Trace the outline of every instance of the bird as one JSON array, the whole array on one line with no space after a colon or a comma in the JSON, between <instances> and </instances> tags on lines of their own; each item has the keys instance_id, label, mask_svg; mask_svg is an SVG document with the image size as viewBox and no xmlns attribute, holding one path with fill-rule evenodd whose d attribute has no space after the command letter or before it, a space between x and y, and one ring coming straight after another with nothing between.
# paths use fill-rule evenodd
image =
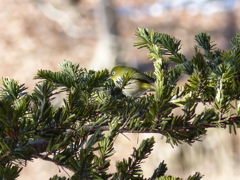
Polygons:
<instances>
[{"instance_id":1,"label":"bird","mask_svg":"<svg viewBox=\"0 0 240 180\"><path fill-rule=\"evenodd\" d=\"M154 91L155 89L155 79L143 73L139 70L136 68L127 66L120 65L113 67L110 73L110 75L109 79L112 79L117 87L122 87L122 93L126 96L139 97L143 95L148 91ZM124 80L126 80L128 81L124 83Z\"/></svg>"}]
</instances>

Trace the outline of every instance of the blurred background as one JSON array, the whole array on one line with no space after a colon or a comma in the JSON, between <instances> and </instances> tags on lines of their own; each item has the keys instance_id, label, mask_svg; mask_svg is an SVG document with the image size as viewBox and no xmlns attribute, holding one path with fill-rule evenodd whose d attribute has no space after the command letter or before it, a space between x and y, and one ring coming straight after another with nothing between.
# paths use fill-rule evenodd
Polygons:
<instances>
[{"instance_id":1,"label":"blurred background","mask_svg":"<svg viewBox=\"0 0 240 180\"><path fill-rule=\"evenodd\" d=\"M26 85L30 92L37 81L33 79L39 69L58 70L58 63L65 59L77 63L82 67L98 70L106 68L110 69L116 64L123 64L136 67L144 71L154 70L152 64L147 58L147 50L143 49L138 50L132 45L136 41L135 32L137 27L143 27L171 35L182 41L182 47L181 52L190 59L194 52L194 36L201 32L206 32L211 35L213 43L217 44L217 48L227 50L231 48L229 41L240 29L240 0L147 0L26 0L0 0L0 37L0 55L1 67L0 76L13 78ZM160 135L154 135L156 142L153 152L143 165L145 176L149 177L161 161L165 159L168 169L167 174L184 178L198 171L205 175L203 179L217 180L230 179L240 179L240 130L237 135L229 134L228 129L210 129L206 136L202 138L202 142L195 143L191 146L184 144L172 148ZM55 174L67 174L64 170L50 163L39 160L29 163L20 174L19 180L28 179L48 179ZM138 146L141 140L154 134L126 134L130 140L120 135L116 141L115 148L117 152L114 156L110 171L115 172L114 160L121 160L131 154L134 146ZM199 108L199 113L203 109Z\"/></svg>"}]
</instances>

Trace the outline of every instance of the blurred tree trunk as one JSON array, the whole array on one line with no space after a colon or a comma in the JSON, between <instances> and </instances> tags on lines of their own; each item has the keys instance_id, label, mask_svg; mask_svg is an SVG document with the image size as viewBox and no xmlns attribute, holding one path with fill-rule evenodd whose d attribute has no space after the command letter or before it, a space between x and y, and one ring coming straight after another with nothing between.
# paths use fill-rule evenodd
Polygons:
<instances>
[{"instance_id":1,"label":"blurred tree trunk","mask_svg":"<svg viewBox=\"0 0 240 180\"><path fill-rule=\"evenodd\" d=\"M231 42L230 44L229 39L233 39L231 38L235 37L237 30L238 32L237 25L237 21L236 16L233 10L233 6L231 10L232 11L227 12L227 18L225 22L227 25L223 31L224 37L225 35L226 42L225 49L231 49L232 47Z\"/></svg>"},{"instance_id":2,"label":"blurred tree trunk","mask_svg":"<svg viewBox=\"0 0 240 180\"><path fill-rule=\"evenodd\" d=\"M106 68L112 68L116 63L120 46L118 41L117 18L115 4L114 6L113 0L100 0L98 5L95 10L96 30L96 31L98 38L97 42L91 62L89 64L89 68L92 69L98 70Z\"/></svg>"}]
</instances>

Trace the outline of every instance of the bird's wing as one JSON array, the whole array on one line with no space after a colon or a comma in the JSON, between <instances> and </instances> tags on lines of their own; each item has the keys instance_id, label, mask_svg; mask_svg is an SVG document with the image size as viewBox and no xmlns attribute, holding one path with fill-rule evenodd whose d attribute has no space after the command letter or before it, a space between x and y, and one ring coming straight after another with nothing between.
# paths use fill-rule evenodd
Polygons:
<instances>
[{"instance_id":1,"label":"bird's wing","mask_svg":"<svg viewBox=\"0 0 240 180\"><path fill-rule=\"evenodd\" d=\"M154 83L155 81L155 79L145 74L141 73L137 73L133 74L132 78L135 79L136 79L142 82L149 83Z\"/></svg>"}]
</instances>

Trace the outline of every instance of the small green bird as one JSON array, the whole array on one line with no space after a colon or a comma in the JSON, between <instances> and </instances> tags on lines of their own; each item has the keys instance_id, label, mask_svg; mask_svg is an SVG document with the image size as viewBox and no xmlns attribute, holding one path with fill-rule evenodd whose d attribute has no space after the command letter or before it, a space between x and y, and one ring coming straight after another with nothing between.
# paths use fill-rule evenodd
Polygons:
<instances>
[{"instance_id":1,"label":"small green bird","mask_svg":"<svg viewBox=\"0 0 240 180\"><path fill-rule=\"evenodd\" d=\"M111 78L114 82L116 86L122 86L123 80L124 77L128 77L129 79L125 86L123 87L122 92L125 96L131 96L138 97L144 94L148 91L154 91L155 89L155 85L154 83L155 81L156 80L143 73L139 70L135 68L131 67L123 66L116 66L111 70L110 75L110 80Z\"/></svg>"}]
</instances>

